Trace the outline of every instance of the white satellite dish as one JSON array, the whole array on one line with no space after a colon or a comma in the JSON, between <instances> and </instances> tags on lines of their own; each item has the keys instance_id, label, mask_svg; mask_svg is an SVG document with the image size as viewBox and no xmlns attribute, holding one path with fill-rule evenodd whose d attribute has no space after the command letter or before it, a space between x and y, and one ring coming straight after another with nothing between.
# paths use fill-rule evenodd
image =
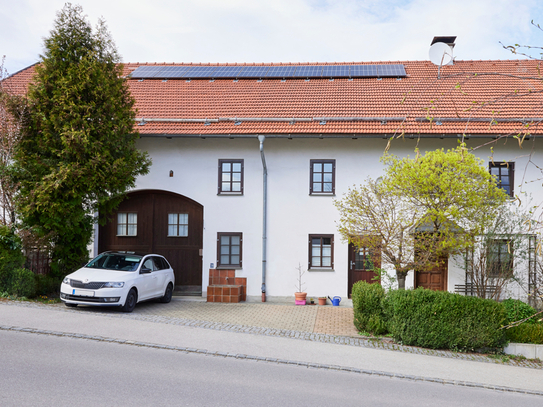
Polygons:
<instances>
[{"instance_id":1,"label":"white satellite dish","mask_svg":"<svg viewBox=\"0 0 543 407\"><path fill-rule=\"evenodd\" d=\"M452 64L453 60L453 52L452 47L442 42L435 42L430 48L429 53L430 59L432 63L438 66L442 66Z\"/></svg>"}]
</instances>

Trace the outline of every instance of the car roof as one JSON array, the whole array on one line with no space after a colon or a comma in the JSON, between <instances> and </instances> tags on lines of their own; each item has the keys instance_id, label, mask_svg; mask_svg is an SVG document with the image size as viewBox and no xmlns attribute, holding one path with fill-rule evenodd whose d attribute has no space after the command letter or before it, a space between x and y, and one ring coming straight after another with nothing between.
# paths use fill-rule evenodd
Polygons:
<instances>
[{"instance_id":1,"label":"car roof","mask_svg":"<svg viewBox=\"0 0 543 407\"><path fill-rule=\"evenodd\" d=\"M99 254L117 254L126 255L126 254L130 255L134 255L143 257L148 256L152 256L165 257L163 256L158 254L142 252L134 251L122 251L119 250L115 251L107 251Z\"/></svg>"}]
</instances>

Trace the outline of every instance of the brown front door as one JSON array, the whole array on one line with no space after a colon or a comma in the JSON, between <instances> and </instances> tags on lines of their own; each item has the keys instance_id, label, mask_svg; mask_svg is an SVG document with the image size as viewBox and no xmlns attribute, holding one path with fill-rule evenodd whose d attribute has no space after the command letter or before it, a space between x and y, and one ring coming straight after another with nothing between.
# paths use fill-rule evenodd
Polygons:
<instances>
[{"instance_id":1,"label":"brown front door","mask_svg":"<svg viewBox=\"0 0 543 407\"><path fill-rule=\"evenodd\" d=\"M202 261L201 252L203 241L203 206L187 197L165 191L153 190L146 190L129 193L107 224L99 227L99 253L110 250L121 250L160 254L167 258L174 270L176 287L185 286L195 286L201 289L202 283ZM171 225L170 214L176 219L176 226ZM122 222L134 222L125 228ZM174 228L173 232L168 227Z\"/></svg>"},{"instance_id":2,"label":"brown front door","mask_svg":"<svg viewBox=\"0 0 543 407\"><path fill-rule=\"evenodd\" d=\"M423 270L417 270L415 273L415 288L420 287L437 291L447 291L448 262L448 258L444 255L440 260L427 269Z\"/></svg>"},{"instance_id":3,"label":"brown front door","mask_svg":"<svg viewBox=\"0 0 543 407\"><path fill-rule=\"evenodd\" d=\"M370 252L369 248L365 247L360 248L352 244L349 244L349 262L348 285L348 291L349 299L351 296L353 284L361 280L369 283L380 282L380 280L373 280L376 274L373 270L375 268L380 268L380 256L375 253Z\"/></svg>"}]
</instances>

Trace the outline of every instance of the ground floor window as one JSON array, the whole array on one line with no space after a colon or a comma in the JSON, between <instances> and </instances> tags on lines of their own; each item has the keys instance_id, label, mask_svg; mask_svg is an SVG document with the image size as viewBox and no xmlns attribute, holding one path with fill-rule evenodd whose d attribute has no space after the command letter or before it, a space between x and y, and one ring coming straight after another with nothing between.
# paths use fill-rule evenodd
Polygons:
<instances>
[{"instance_id":1,"label":"ground floor window","mask_svg":"<svg viewBox=\"0 0 543 407\"><path fill-rule=\"evenodd\" d=\"M333 244L334 242L333 235L309 235L309 269L314 268L333 268Z\"/></svg>"},{"instance_id":2,"label":"ground floor window","mask_svg":"<svg viewBox=\"0 0 543 407\"><path fill-rule=\"evenodd\" d=\"M217 263L218 267L236 267L238 268L242 266L242 233L219 232L217 240L218 246L218 259Z\"/></svg>"},{"instance_id":3,"label":"ground floor window","mask_svg":"<svg viewBox=\"0 0 543 407\"><path fill-rule=\"evenodd\" d=\"M493 239L488 248L488 256L487 265L490 277L505 277L513 275L513 251L511 242L504 239Z\"/></svg>"}]
</instances>

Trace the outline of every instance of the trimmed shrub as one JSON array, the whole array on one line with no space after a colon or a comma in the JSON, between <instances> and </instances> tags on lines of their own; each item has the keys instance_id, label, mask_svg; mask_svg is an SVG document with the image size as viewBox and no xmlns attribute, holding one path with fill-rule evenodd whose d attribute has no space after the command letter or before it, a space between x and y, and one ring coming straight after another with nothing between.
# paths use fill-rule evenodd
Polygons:
<instances>
[{"instance_id":1,"label":"trimmed shrub","mask_svg":"<svg viewBox=\"0 0 543 407\"><path fill-rule=\"evenodd\" d=\"M379 283L370 284L364 281L359 281L352 286L352 294L354 318L354 324L358 331L369 332L379 335L380 334L386 333L386 324L381 303L385 296L385 292Z\"/></svg>"},{"instance_id":2,"label":"trimmed shrub","mask_svg":"<svg viewBox=\"0 0 543 407\"><path fill-rule=\"evenodd\" d=\"M543 344L543 325L539 323L523 323L519 325L505 330L506 332L507 340L511 342L539 344Z\"/></svg>"},{"instance_id":3,"label":"trimmed shrub","mask_svg":"<svg viewBox=\"0 0 543 407\"><path fill-rule=\"evenodd\" d=\"M34 296L36 291L36 281L35 274L31 271L23 268L19 268L14 270L12 274L10 287L6 290L12 295L15 295L19 297L25 297L29 298Z\"/></svg>"},{"instance_id":4,"label":"trimmed shrub","mask_svg":"<svg viewBox=\"0 0 543 407\"><path fill-rule=\"evenodd\" d=\"M472 297L466 297L448 292L434 291L420 288L415 290L393 290L388 293L384 302L384 311L388 321L387 326L394 339L404 344L435 349L470 350L482 348L494 348L503 346L505 342L505 331L498 329L505 324L506 314L504 305L493 300L488 300Z\"/></svg>"},{"instance_id":5,"label":"trimmed shrub","mask_svg":"<svg viewBox=\"0 0 543 407\"><path fill-rule=\"evenodd\" d=\"M519 300L515 299L507 299L501 303L505 306L507 314L507 324L513 322L522 320L529 317L533 315L537 312L534 308L527 304ZM525 322L532 324L536 322L536 319L531 319Z\"/></svg>"}]
</instances>

